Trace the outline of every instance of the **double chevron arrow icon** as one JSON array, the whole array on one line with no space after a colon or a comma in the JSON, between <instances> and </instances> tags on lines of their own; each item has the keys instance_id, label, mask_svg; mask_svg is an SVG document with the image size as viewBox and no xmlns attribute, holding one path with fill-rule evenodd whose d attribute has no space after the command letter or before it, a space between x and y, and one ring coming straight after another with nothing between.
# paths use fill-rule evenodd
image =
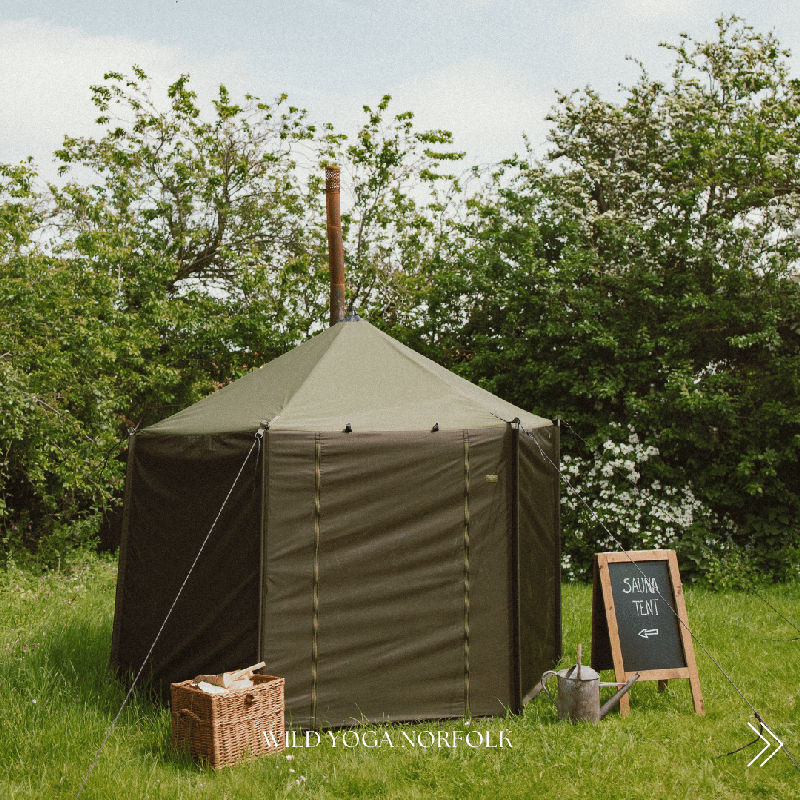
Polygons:
<instances>
[{"instance_id":1,"label":"double chevron arrow icon","mask_svg":"<svg viewBox=\"0 0 800 800\"><path fill-rule=\"evenodd\" d=\"M758 760L766 750L773 746L773 743L769 741L766 737L749 722L748 726L756 733L758 737L766 743L764 747L748 764L748 767ZM783 746L783 742L761 721L761 727L769 733L777 744L774 751L767 756L759 766L764 766Z\"/></svg>"}]
</instances>

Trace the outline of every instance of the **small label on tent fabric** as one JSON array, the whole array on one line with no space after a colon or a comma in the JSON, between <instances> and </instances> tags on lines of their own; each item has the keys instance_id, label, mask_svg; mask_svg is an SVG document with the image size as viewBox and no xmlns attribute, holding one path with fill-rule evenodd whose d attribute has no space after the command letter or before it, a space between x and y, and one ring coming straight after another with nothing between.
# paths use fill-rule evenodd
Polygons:
<instances>
[{"instance_id":1,"label":"small label on tent fabric","mask_svg":"<svg viewBox=\"0 0 800 800\"><path fill-rule=\"evenodd\" d=\"M496 474L486 474L485 478L486 482L491 483L497 483L498 481L498 475Z\"/></svg>"}]
</instances>

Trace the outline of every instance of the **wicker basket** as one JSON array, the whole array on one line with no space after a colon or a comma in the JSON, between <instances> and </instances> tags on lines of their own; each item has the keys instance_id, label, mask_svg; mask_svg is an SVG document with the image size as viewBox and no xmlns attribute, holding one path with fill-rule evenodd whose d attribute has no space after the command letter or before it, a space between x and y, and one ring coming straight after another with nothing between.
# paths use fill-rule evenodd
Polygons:
<instances>
[{"instance_id":1,"label":"wicker basket","mask_svg":"<svg viewBox=\"0 0 800 800\"><path fill-rule=\"evenodd\" d=\"M230 690L225 694L209 694L192 685L192 680L171 684L172 732L172 744L180 750L188 750L194 758L215 768L221 768L235 763L243 758L279 751L285 748L284 691L284 678L266 675L253 675L254 687L245 689Z\"/></svg>"}]
</instances>

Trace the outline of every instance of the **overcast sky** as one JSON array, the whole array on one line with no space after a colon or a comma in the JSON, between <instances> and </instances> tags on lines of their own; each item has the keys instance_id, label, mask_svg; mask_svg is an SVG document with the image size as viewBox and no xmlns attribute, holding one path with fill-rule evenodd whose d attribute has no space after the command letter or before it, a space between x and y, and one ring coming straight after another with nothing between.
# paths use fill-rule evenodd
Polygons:
<instances>
[{"instance_id":1,"label":"overcast sky","mask_svg":"<svg viewBox=\"0 0 800 800\"><path fill-rule=\"evenodd\" d=\"M330 121L349 133L357 128L363 104L375 104L384 93L393 95L395 111L412 110L421 126L451 129L472 162L496 161L522 149L523 131L540 151L548 128L544 118L558 90L565 91L590 85L611 99L619 82L632 81L638 72L625 56L641 59L653 76L668 78L669 56L657 46L661 40L676 41L681 31L698 38L714 36L714 18L734 11L761 32L772 31L793 53L793 72L800 75L800 15L795 1L709 0L410 0L403 2L340 0L275 1L227 0L1 0L0 5L0 161L11 162L33 155L45 177L53 178L52 153L66 134L91 133L95 116L88 88L110 70L127 71L133 63L143 67L161 87L187 71L201 98L208 98L222 82L237 96L248 91L267 100L284 91L293 103L307 108L315 122Z\"/></svg>"}]
</instances>

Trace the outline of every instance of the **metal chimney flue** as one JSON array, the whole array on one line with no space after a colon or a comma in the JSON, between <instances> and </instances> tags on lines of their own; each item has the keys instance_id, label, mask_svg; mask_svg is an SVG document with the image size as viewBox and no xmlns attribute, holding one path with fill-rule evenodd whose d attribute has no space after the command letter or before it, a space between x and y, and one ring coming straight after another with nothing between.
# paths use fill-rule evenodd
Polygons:
<instances>
[{"instance_id":1,"label":"metal chimney flue","mask_svg":"<svg viewBox=\"0 0 800 800\"><path fill-rule=\"evenodd\" d=\"M340 210L340 168L334 165L325 167L326 179L326 208L330 285L330 325L332 326L344 319L345 313L345 294L343 245Z\"/></svg>"}]
</instances>

